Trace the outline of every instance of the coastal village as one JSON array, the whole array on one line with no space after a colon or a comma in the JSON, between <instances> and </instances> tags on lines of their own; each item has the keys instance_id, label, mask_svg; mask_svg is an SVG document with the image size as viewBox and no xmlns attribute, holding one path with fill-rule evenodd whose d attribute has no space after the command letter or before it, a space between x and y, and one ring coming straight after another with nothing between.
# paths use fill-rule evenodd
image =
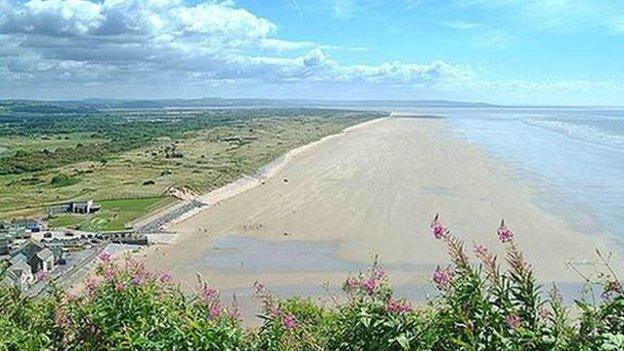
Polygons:
<instances>
[{"instance_id":1,"label":"coastal village","mask_svg":"<svg viewBox=\"0 0 624 351\"><path fill-rule=\"evenodd\" d=\"M79 281L86 273L98 254L112 244L120 244L130 248L147 245L149 241L142 227L113 232L90 232L66 229L60 230L48 227L47 219L58 214L69 214L77 216L90 216L100 211L102 206L90 200L82 202L70 202L47 208L48 217L40 219L17 219L12 221L0 222L0 267L6 271L1 284L12 286L32 296L46 292L47 282L52 278L63 286L70 286ZM161 229L150 223L150 228L157 230Z\"/></svg>"},{"instance_id":2,"label":"coastal village","mask_svg":"<svg viewBox=\"0 0 624 351\"><path fill-rule=\"evenodd\" d=\"M92 269L99 253L105 250L112 251L116 250L137 252L141 247L153 244L149 239L167 232L164 226L208 205L197 193L183 187L171 186L163 192L164 196L176 199L175 203L124 225L123 230L107 231L103 229L85 228L54 220L60 218L76 219L78 223L94 219L107 210L106 206L91 199L85 199L81 201L71 201L47 206L40 217L18 218L0 222L0 270L5 271L0 284L16 287L30 297L48 293L47 285L52 280L64 288L70 288L79 283ZM153 156L177 160L185 158L185 153L178 147L178 140L152 151ZM253 137L236 135L217 137L218 142L234 143L238 146L257 139ZM154 180L150 179L142 181L142 186L154 185ZM167 176L172 173L168 168L161 172L161 176ZM253 176L252 182L258 182Z\"/></svg>"}]
</instances>

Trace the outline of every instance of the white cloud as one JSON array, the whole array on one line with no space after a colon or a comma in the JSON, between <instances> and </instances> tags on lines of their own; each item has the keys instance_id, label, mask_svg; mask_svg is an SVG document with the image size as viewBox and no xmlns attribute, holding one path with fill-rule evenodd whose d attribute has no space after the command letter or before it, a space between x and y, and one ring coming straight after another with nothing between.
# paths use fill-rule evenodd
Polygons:
<instances>
[{"instance_id":1,"label":"white cloud","mask_svg":"<svg viewBox=\"0 0 624 351\"><path fill-rule=\"evenodd\" d=\"M276 30L276 25L267 19L258 17L244 9L234 7L231 2L204 2L194 6L186 6L181 0L106 0L99 2L84 0L31 0L23 4L1 0L0 7L4 17L0 24L0 33L13 33L17 32L50 36L101 36L120 35L149 36L168 35L176 38L197 35L219 35L230 38L249 39L266 37Z\"/></svg>"},{"instance_id":2,"label":"white cloud","mask_svg":"<svg viewBox=\"0 0 624 351\"><path fill-rule=\"evenodd\" d=\"M29 1L25 6L25 11L19 12L13 17L14 25L25 32L39 32L54 35L83 35L98 27L104 18L100 11L100 6L94 3L88 1L76 0L69 1L53 0L46 1L38 0Z\"/></svg>"},{"instance_id":3,"label":"white cloud","mask_svg":"<svg viewBox=\"0 0 624 351\"><path fill-rule=\"evenodd\" d=\"M330 97L350 91L393 91L408 97L413 91L458 90L502 90L608 89L612 86L591 82L564 82L542 83L518 82L482 82L472 68L443 60L422 63L384 62L374 65L356 64L344 65L331 57L332 50L365 50L365 48L336 46L313 42L280 39L277 24L237 6L231 1L204 1L196 5L189 5L181 0L33 0L20 2L0 0L0 67L1 97L21 95L63 98L70 93L90 96L121 95L126 97L166 96L172 94L219 95L222 89L254 89L270 95L278 88L288 94L295 94L293 87L309 87L308 92ZM323 89L309 88L320 85ZM233 90L232 94L244 90Z\"/></svg>"},{"instance_id":4,"label":"white cloud","mask_svg":"<svg viewBox=\"0 0 624 351\"><path fill-rule=\"evenodd\" d=\"M0 0L3 14L0 24L0 33L4 33L0 48L0 64L6 77L10 72L15 84L53 83L62 80L82 84L98 82L162 82L182 84L205 80L253 80L267 82L330 82L376 84L434 85L443 83L464 75L463 68L441 61L425 64L383 63L379 65L341 65L327 56L326 50L360 50L364 49L319 44L309 41L293 41L276 38L277 25L267 19L261 18L229 2L204 2L191 7L180 0L105 0L101 2L82 0L33 0L23 3L16 3ZM280 52L306 50L307 54L283 57Z\"/></svg>"},{"instance_id":5,"label":"white cloud","mask_svg":"<svg viewBox=\"0 0 624 351\"><path fill-rule=\"evenodd\" d=\"M180 6L169 12L173 26L167 30L175 33L192 34L217 34L233 38L262 38L267 36L276 30L276 25L268 20L257 17L246 10L220 4L203 3L191 8L189 7Z\"/></svg>"},{"instance_id":6,"label":"white cloud","mask_svg":"<svg viewBox=\"0 0 624 351\"><path fill-rule=\"evenodd\" d=\"M341 81L370 83L379 84L394 84L410 86L437 86L453 84L470 79L473 75L469 68L464 67L439 60L428 64L405 64L398 62L389 62L383 63L377 66L363 65L358 65L345 67L341 67L339 72L337 72L337 80Z\"/></svg>"}]
</instances>

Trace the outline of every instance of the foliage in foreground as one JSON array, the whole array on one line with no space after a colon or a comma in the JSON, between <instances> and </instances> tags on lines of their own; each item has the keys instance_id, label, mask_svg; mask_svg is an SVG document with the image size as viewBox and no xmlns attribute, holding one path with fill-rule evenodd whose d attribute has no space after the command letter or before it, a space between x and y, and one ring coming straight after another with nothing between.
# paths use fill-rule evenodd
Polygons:
<instances>
[{"instance_id":1,"label":"foliage in foreground","mask_svg":"<svg viewBox=\"0 0 624 351\"><path fill-rule=\"evenodd\" d=\"M115 262L105 253L101 255L96 274L86 281L84 294L77 296L56 290L50 298L30 299L13 290L0 287L0 350L332 350L624 350L624 298L619 280L614 274L604 275L604 294L597 304L577 300L578 317L571 319L555 288L546 296L540 290L530 266L526 263L510 229L502 224L497 233L500 241L506 246L505 269L498 264L496 256L484 246L476 245L473 252L478 262L470 262L461 240L455 236L437 218L432 225L433 235L446 245L451 261L448 267L435 269L432 279L440 293L438 297L422 306L414 307L408 301L394 298L386 271L376 264L369 270L348 278L343 286L348 298L332 307L320 307L305 298L276 299L264 285L256 282L254 289L263 306L262 324L254 329L243 328L237 305L224 306L217 291L201 281L197 292L191 296L182 292L167 273L152 273L136 261Z\"/></svg>"}]
</instances>

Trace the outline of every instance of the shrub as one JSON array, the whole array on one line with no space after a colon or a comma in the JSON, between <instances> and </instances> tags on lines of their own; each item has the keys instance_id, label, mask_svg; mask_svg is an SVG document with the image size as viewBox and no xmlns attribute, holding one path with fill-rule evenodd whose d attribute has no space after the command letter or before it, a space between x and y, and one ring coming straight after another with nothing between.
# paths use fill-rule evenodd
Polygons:
<instances>
[{"instance_id":1,"label":"shrub","mask_svg":"<svg viewBox=\"0 0 624 351\"><path fill-rule=\"evenodd\" d=\"M183 293L167 273L151 272L135 260L112 261L107 253L101 254L95 274L86 280L83 294L79 296L63 292L51 283L51 297L29 298L10 288L0 286L0 350L242 350L246 351L285 350L602 350L624 350L624 300L620 281L600 254L610 272L603 276L603 296L595 302L576 301L578 318L568 317L568 309L554 286L547 295L536 282L531 266L526 262L511 230L503 222L496 233L506 249L504 268L492 252L480 244L474 247L475 262L470 262L463 243L436 217L431 226L433 235L444 244L451 258L449 266L436 268L431 280L439 292L439 296L420 306L413 306L409 301L395 298L386 272L376 261L370 269L348 277L344 284L345 300L330 307L322 307L305 298L278 299L262 284L256 283L253 290L262 303L261 325L254 329L244 329L236 303L225 307L217 290L200 280L195 294Z\"/></svg>"},{"instance_id":2,"label":"shrub","mask_svg":"<svg viewBox=\"0 0 624 351\"><path fill-rule=\"evenodd\" d=\"M76 184L80 182L80 179L76 177L72 177L65 174L59 174L52 177L50 183L51 187L63 187L70 186Z\"/></svg>"}]
</instances>

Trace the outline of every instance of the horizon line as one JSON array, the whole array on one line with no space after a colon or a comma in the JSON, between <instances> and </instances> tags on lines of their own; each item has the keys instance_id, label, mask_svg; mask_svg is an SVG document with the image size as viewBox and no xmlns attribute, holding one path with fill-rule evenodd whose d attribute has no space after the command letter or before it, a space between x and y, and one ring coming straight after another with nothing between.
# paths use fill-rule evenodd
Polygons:
<instances>
[{"instance_id":1,"label":"horizon line","mask_svg":"<svg viewBox=\"0 0 624 351\"><path fill-rule=\"evenodd\" d=\"M53 103L56 102L67 103L74 102L89 103L90 101L99 102L109 101L114 102L162 102L174 100L185 101L194 101L211 99L228 101L243 100L260 100L276 102L305 102L328 103L363 103L369 105L376 103L448 103L455 104L476 105L474 106L457 106L460 107L480 107L485 108L489 107L504 108L601 108L624 108L624 105L595 104L577 105L555 104L504 104L489 102L464 100L442 99L410 99L392 98L370 99L345 99L303 98L277 98L255 97L232 97L204 96L202 97L177 97L155 98L107 98L87 97L83 98L49 99L13 98L6 98L0 97L0 102L16 102L20 101L43 102Z\"/></svg>"}]
</instances>

